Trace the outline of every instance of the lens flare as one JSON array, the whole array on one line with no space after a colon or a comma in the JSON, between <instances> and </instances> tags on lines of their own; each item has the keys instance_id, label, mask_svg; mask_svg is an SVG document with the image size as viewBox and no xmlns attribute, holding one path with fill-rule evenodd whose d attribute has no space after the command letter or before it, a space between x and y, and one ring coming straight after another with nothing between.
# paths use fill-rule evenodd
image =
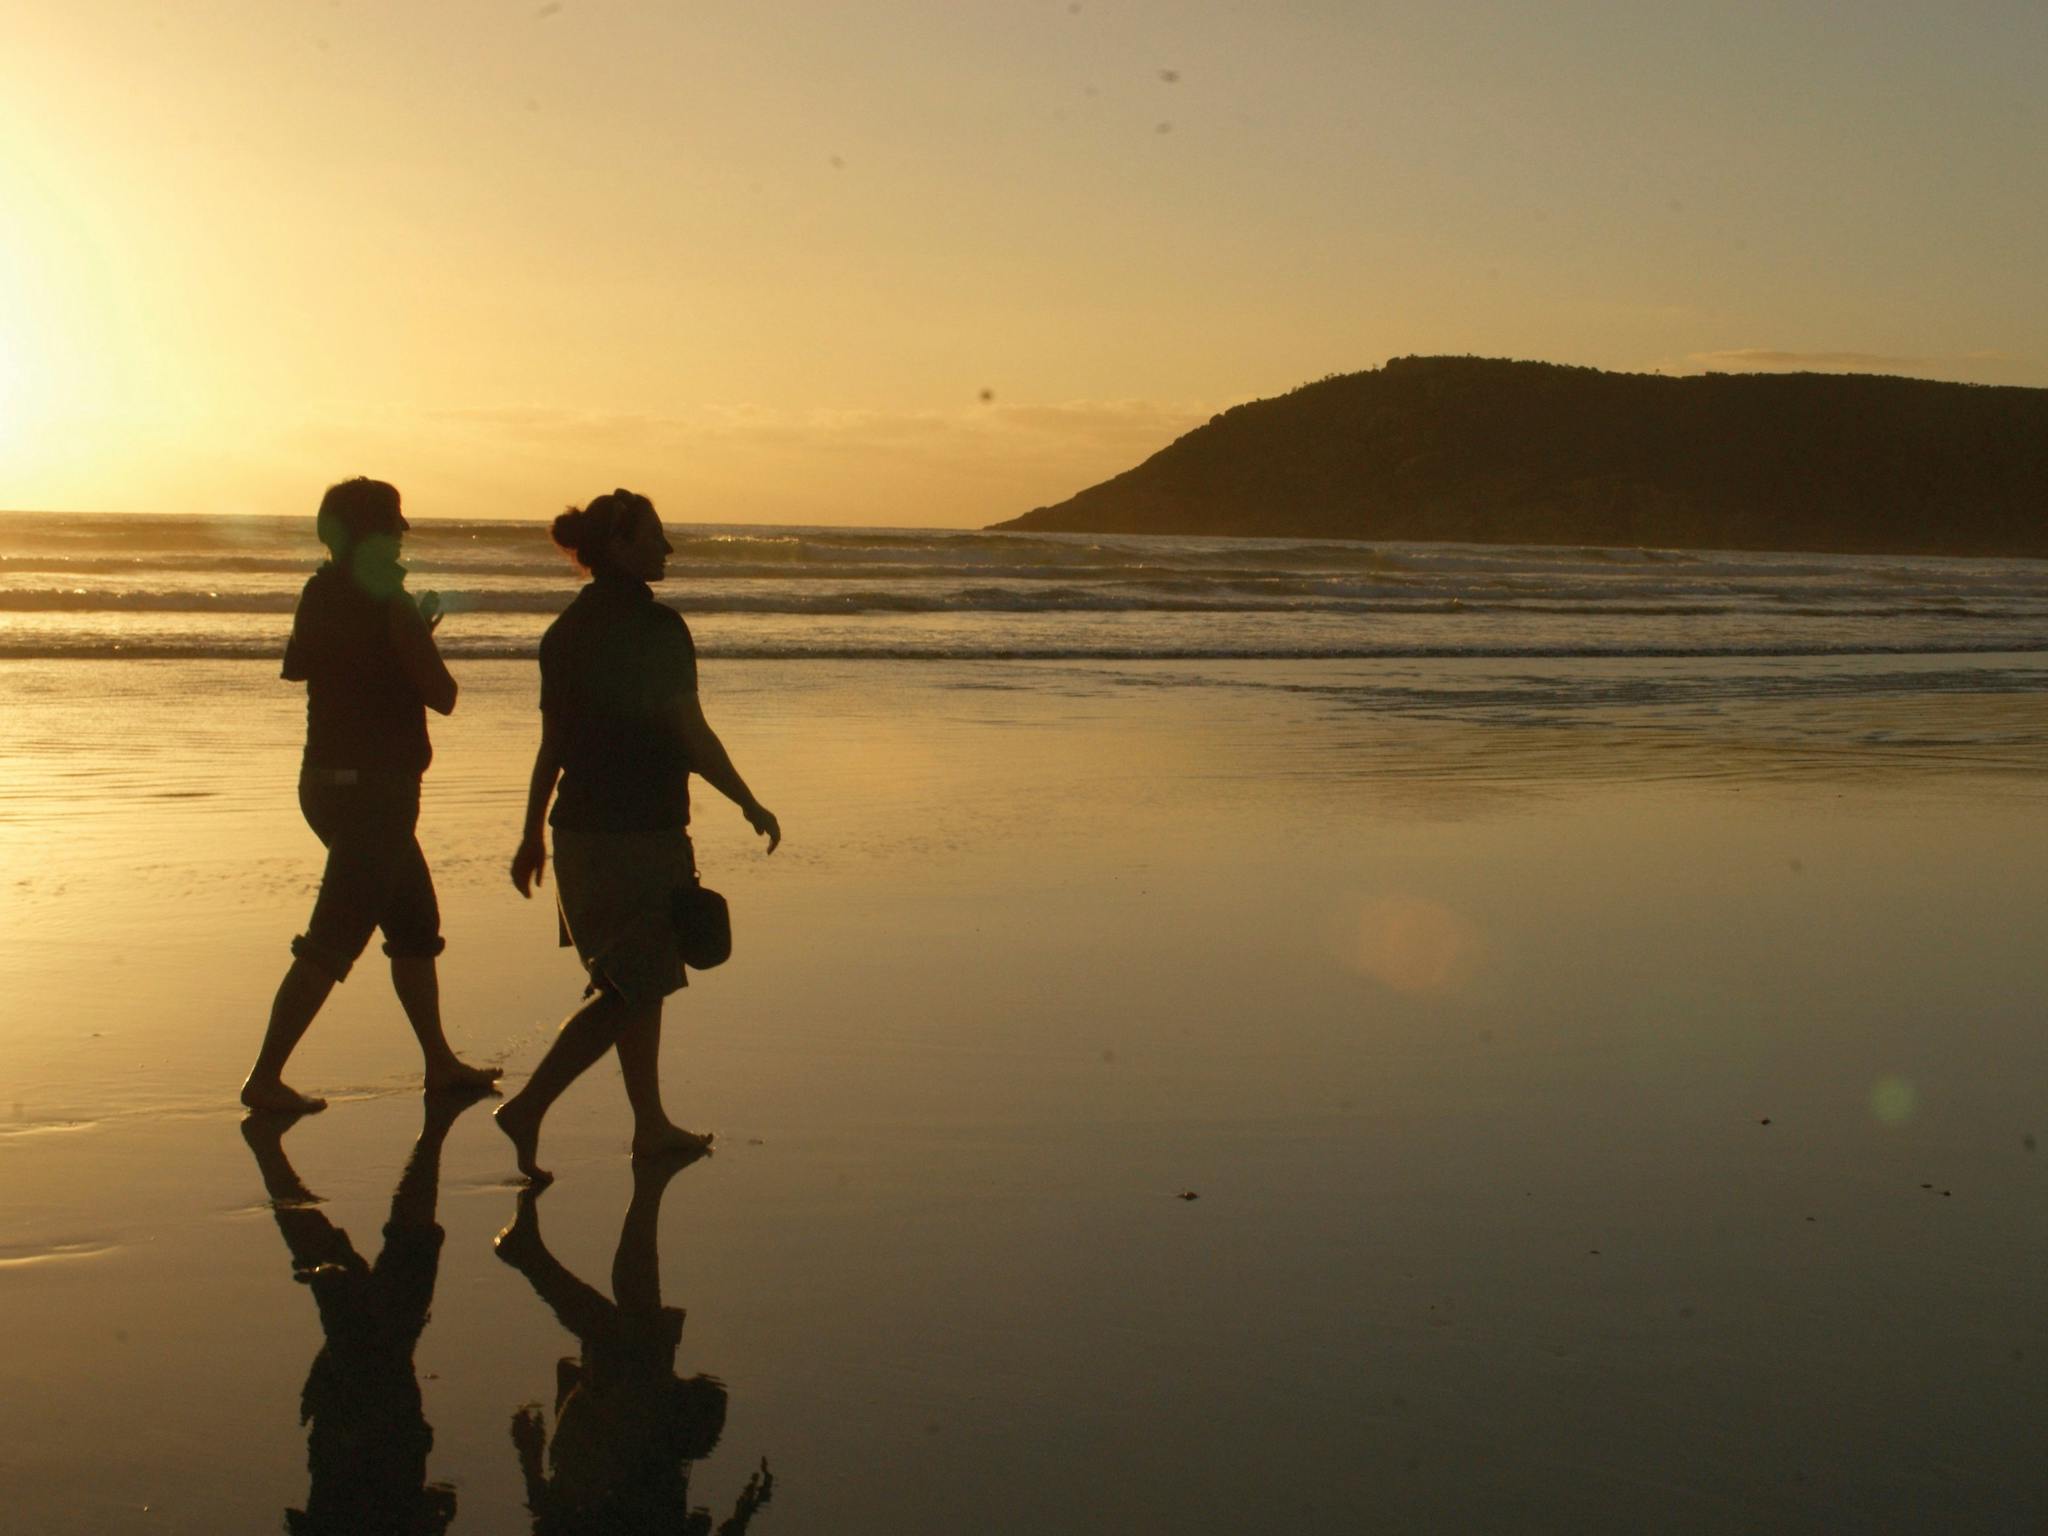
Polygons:
<instances>
[{"instance_id":1,"label":"lens flare","mask_svg":"<svg viewBox=\"0 0 2048 1536\"><path fill-rule=\"evenodd\" d=\"M1881 1123L1888 1126L1902 1125L1912 1118L1916 1110L1917 1092L1912 1080L1898 1076L1888 1076L1878 1081L1873 1087L1870 1098L1870 1106L1873 1116Z\"/></svg>"},{"instance_id":2,"label":"lens flare","mask_svg":"<svg viewBox=\"0 0 2048 1536\"><path fill-rule=\"evenodd\" d=\"M1399 895L1367 901L1340 941L1340 957L1351 968L1393 990L1411 996L1442 996L1461 989L1470 979L1481 957L1481 935L1475 924L1446 905L1427 898Z\"/></svg>"}]
</instances>

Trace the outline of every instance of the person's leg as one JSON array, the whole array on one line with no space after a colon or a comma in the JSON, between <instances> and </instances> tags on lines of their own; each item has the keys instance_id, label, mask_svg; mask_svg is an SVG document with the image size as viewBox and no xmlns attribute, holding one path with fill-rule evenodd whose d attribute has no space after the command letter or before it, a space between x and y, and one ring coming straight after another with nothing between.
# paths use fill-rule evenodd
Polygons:
<instances>
[{"instance_id":1,"label":"person's leg","mask_svg":"<svg viewBox=\"0 0 2048 1536\"><path fill-rule=\"evenodd\" d=\"M258 1057L240 1092L241 1103L252 1109L296 1113L314 1112L324 1108L326 1100L300 1093L282 1082L282 1069L334 986L336 980L325 968L301 956L295 956L275 995Z\"/></svg>"},{"instance_id":2,"label":"person's leg","mask_svg":"<svg viewBox=\"0 0 2048 1536\"><path fill-rule=\"evenodd\" d=\"M492 1091L503 1070L498 1066L478 1067L463 1062L447 1043L440 1018L437 964L433 956L392 955L389 961L393 986L423 1053L425 1089L430 1092L486 1093Z\"/></svg>"},{"instance_id":3,"label":"person's leg","mask_svg":"<svg viewBox=\"0 0 2048 1536\"><path fill-rule=\"evenodd\" d=\"M599 991L567 1019L525 1086L505 1101L496 1112L497 1125L512 1139L520 1172L535 1183L547 1183L554 1176L536 1163L540 1125L549 1107L569 1085L615 1044L628 1005L609 991Z\"/></svg>"},{"instance_id":4,"label":"person's leg","mask_svg":"<svg viewBox=\"0 0 2048 1536\"><path fill-rule=\"evenodd\" d=\"M291 942L294 959L276 992L258 1058L241 1090L241 1101L252 1109L305 1113L325 1108L325 1100L299 1093L282 1082L282 1069L336 983L345 979L375 927L381 875L361 796L354 786L325 785L302 779L299 795L305 819L328 851L321 884L306 931Z\"/></svg>"},{"instance_id":5,"label":"person's leg","mask_svg":"<svg viewBox=\"0 0 2048 1536\"><path fill-rule=\"evenodd\" d=\"M712 1136L683 1130L668 1119L661 1099L659 1068L662 1007L660 1001L632 1006L624 1017L617 1037L616 1048L627 1095L634 1115L633 1155L637 1160L700 1153L711 1145Z\"/></svg>"},{"instance_id":6,"label":"person's leg","mask_svg":"<svg viewBox=\"0 0 2048 1536\"><path fill-rule=\"evenodd\" d=\"M491 1092L502 1068L469 1066L458 1058L445 1038L441 1016L436 959L445 946L440 933L438 905L432 878L416 836L418 805L416 785L391 796L390 819L382 834L388 844L388 871L379 913L394 989L422 1051L425 1086L428 1092Z\"/></svg>"}]
</instances>

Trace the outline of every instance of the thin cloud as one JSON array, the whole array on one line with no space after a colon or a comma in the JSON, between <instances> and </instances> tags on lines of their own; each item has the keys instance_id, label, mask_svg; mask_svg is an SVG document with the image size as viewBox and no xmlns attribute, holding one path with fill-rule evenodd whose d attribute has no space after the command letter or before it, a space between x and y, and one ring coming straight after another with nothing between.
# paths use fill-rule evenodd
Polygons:
<instances>
[{"instance_id":1,"label":"thin cloud","mask_svg":"<svg viewBox=\"0 0 2048 1536\"><path fill-rule=\"evenodd\" d=\"M783 411L747 405L701 407L673 413L590 411L544 406L502 405L434 410L423 416L456 427L558 441L671 443L707 439L782 448L806 447L825 451L906 449L950 445L976 451L1039 450L1055 444L1075 447L1160 446L1207 420L1216 408L1213 404L1123 400L1016 404L976 404L948 410L827 409Z\"/></svg>"},{"instance_id":2,"label":"thin cloud","mask_svg":"<svg viewBox=\"0 0 2048 1536\"><path fill-rule=\"evenodd\" d=\"M1770 369L1808 369L1826 371L1883 371L1931 367L1943 360L1930 357L1882 354L1849 351L1809 352L1754 348L1688 354L1687 362L1701 368Z\"/></svg>"},{"instance_id":3,"label":"thin cloud","mask_svg":"<svg viewBox=\"0 0 2048 1536\"><path fill-rule=\"evenodd\" d=\"M331 460L336 440L361 459L378 441L391 447L392 456L376 458L405 472L408 497L452 515L503 515L507 504L571 500L587 485L626 483L734 521L902 524L912 522L975 527L1064 497L1139 463L1223 407L1212 401L1089 400L1033 403L980 400L978 389L967 389L958 404L936 409L782 409L746 404L701 405L652 413L503 403L427 411L358 407L319 423L316 459Z\"/></svg>"},{"instance_id":4,"label":"thin cloud","mask_svg":"<svg viewBox=\"0 0 2048 1536\"><path fill-rule=\"evenodd\" d=\"M1880 373L1928 373L1947 374L1982 369L1986 366L2023 366L2025 359L2001 350L1983 350L1953 354L1919 355L1884 354L1854 351L1800 351L1764 348L1741 348L1686 354L1682 370L1800 371Z\"/></svg>"}]
</instances>

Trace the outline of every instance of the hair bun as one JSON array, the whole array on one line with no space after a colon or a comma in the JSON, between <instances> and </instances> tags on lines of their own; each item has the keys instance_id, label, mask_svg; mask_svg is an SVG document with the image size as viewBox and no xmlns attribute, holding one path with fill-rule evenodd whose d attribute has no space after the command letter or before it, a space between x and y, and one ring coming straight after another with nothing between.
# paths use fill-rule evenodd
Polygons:
<instances>
[{"instance_id":1,"label":"hair bun","mask_svg":"<svg viewBox=\"0 0 2048 1536\"><path fill-rule=\"evenodd\" d=\"M550 530L551 539L559 547L567 551L575 552L580 549L587 519L584 510L571 506L554 518Z\"/></svg>"}]
</instances>

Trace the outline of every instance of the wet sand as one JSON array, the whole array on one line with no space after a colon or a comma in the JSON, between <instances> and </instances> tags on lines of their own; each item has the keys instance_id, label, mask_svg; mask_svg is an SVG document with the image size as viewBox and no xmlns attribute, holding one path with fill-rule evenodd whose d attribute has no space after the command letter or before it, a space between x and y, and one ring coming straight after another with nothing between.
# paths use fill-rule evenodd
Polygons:
<instances>
[{"instance_id":1,"label":"wet sand","mask_svg":"<svg viewBox=\"0 0 2048 1536\"><path fill-rule=\"evenodd\" d=\"M2044 718L2037 692L1620 708L1586 719L1357 708L1358 664L925 665L707 665L707 708L789 839L765 861L731 808L703 792L699 860L735 908L736 956L671 1005L663 1074L678 1119L718 1133L717 1154L676 1174L659 1211L660 1302L687 1310L673 1371L724 1383L723 1430L688 1470L688 1501L726 1519L764 1457L776 1481L753 1531L1503 1530L2027 1530L2047 1518L2048 1332L2036 1292L2048 1246L2048 1030L2038 915L2048 907ZM313 1491L301 1392L326 1337L231 1101L319 868L291 797L300 704L247 663L0 666L13 739L0 749L0 995L8 999L0 1112L0 1476L13 1529L53 1532L274 1531ZM530 1529L513 1421L531 1403L552 1437L558 1365L579 1343L490 1242L517 1209L509 1150L478 1107L448 1127L433 1216L445 1233L412 1366L431 1439L421 1483L449 1489L457 1532ZM542 904L522 904L503 878L533 735L531 667L470 663L461 708L438 732L422 834L445 908L444 1004L457 1048L524 1076L581 985ZM421 1121L404 1025L374 949L315 1025L289 1076L335 1102L281 1142L322 1216L372 1262ZM606 1295L633 1188L617 1073L601 1065L549 1121L539 1226L560 1265Z\"/></svg>"}]
</instances>

